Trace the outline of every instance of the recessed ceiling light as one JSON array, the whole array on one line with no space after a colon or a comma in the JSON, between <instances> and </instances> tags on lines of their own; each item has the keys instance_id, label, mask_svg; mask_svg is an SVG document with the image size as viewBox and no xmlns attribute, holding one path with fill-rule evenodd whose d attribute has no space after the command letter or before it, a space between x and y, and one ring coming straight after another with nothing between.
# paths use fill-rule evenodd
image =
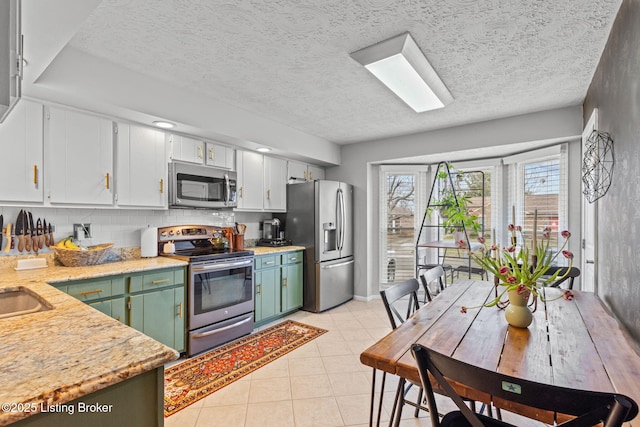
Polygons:
<instances>
[{"instance_id":1,"label":"recessed ceiling light","mask_svg":"<svg viewBox=\"0 0 640 427\"><path fill-rule=\"evenodd\" d=\"M257 148L256 151L263 152L263 153L270 152L271 150L270 148L264 147L259 147L261 148Z\"/></svg>"},{"instance_id":2,"label":"recessed ceiling light","mask_svg":"<svg viewBox=\"0 0 640 427\"><path fill-rule=\"evenodd\" d=\"M362 65L413 109L417 112L423 112L443 107L453 101L453 97L408 32L352 53L351 57Z\"/></svg>"},{"instance_id":3,"label":"recessed ceiling light","mask_svg":"<svg viewBox=\"0 0 640 427\"><path fill-rule=\"evenodd\" d=\"M173 123L165 121L153 121L153 124L157 127L165 129L170 129L175 127L176 125Z\"/></svg>"}]
</instances>

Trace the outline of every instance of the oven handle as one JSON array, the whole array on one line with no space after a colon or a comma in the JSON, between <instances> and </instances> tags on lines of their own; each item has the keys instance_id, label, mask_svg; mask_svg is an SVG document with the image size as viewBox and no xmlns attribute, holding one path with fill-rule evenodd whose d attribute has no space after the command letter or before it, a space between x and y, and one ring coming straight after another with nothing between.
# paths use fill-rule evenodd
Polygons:
<instances>
[{"instance_id":1,"label":"oven handle","mask_svg":"<svg viewBox=\"0 0 640 427\"><path fill-rule=\"evenodd\" d=\"M218 271L225 270L230 268L248 266L252 265L253 260L247 260L243 261L225 263L221 263L213 264L209 266L199 267L193 267L193 271L195 272Z\"/></svg>"},{"instance_id":2,"label":"oven handle","mask_svg":"<svg viewBox=\"0 0 640 427\"><path fill-rule=\"evenodd\" d=\"M197 334L195 334L191 337L196 338L201 338L205 337L234 328L249 322L253 320L252 317L248 317L248 318L233 324L225 326L221 328L206 332Z\"/></svg>"}]
</instances>

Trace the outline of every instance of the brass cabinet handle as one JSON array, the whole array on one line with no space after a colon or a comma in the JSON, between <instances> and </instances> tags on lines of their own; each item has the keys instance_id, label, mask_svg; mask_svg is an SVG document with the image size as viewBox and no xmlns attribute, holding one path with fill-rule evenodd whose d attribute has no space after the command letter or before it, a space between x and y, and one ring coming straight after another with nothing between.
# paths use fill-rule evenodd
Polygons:
<instances>
[{"instance_id":1,"label":"brass cabinet handle","mask_svg":"<svg viewBox=\"0 0 640 427\"><path fill-rule=\"evenodd\" d=\"M284 287L288 287L288 278L284 277L286 278L283 278L283 285Z\"/></svg>"},{"instance_id":2,"label":"brass cabinet handle","mask_svg":"<svg viewBox=\"0 0 640 427\"><path fill-rule=\"evenodd\" d=\"M105 176L106 180L106 189L109 189L110 187L110 174L108 173L107 172Z\"/></svg>"},{"instance_id":3,"label":"brass cabinet handle","mask_svg":"<svg viewBox=\"0 0 640 427\"><path fill-rule=\"evenodd\" d=\"M274 264L274 261L265 261L264 264L266 265L270 265Z\"/></svg>"},{"instance_id":4,"label":"brass cabinet handle","mask_svg":"<svg viewBox=\"0 0 640 427\"><path fill-rule=\"evenodd\" d=\"M211 160L215 160L214 154L214 150L211 146L208 151L209 151L209 159Z\"/></svg>"},{"instance_id":5,"label":"brass cabinet handle","mask_svg":"<svg viewBox=\"0 0 640 427\"><path fill-rule=\"evenodd\" d=\"M309 173L309 180L313 180L313 174L310 170Z\"/></svg>"},{"instance_id":6,"label":"brass cabinet handle","mask_svg":"<svg viewBox=\"0 0 640 427\"><path fill-rule=\"evenodd\" d=\"M164 180L162 179L160 179L160 193L162 194L164 192L163 189Z\"/></svg>"},{"instance_id":7,"label":"brass cabinet handle","mask_svg":"<svg viewBox=\"0 0 640 427\"><path fill-rule=\"evenodd\" d=\"M183 308L183 304L181 301L179 304L179 311L178 315L181 319L182 317L182 313L183 311L182 306Z\"/></svg>"},{"instance_id":8,"label":"brass cabinet handle","mask_svg":"<svg viewBox=\"0 0 640 427\"><path fill-rule=\"evenodd\" d=\"M306 171L304 171L304 179L307 180L307 176L308 172Z\"/></svg>"},{"instance_id":9,"label":"brass cabinet handle","mask_svg":"<svg viewBox=\"0 0 640 427\"><path fill-rule=\"evenodd\" d=\"M257 292L255 293L258 295L262 295L262 284L258 284L257 288L258 288Z\"/></svg>"},{"instance_id":10,"label":"brass cabinet handle","mask_svg":"<svg viewBox=\"0 0 640 427\"><path fill-rule=\"evenodd\" d=\"M289 261L296 261L297 259L297 257L291 257L290 256Z\"/></svg>"},{"instance_id":11,"label":"brass cabinet handle","mask_svg":"<svg viewBox=\"0 0 640 427\"><path fill-rule=\"evenodd\" d=\"M35 165L33 167L33 181L34 185L37 185L38 183L38 167L39 166Z\"/></svg>"},{"instance_id":12,"label":"brass cabinet handle","mask_svg":"<svg viewBox=\"0 0 640 427\"><path fill-rule=\"evenodd\" d=\"M243 198L243 187L240 187L239 192L239 197L242 198Z\"/></svg>"},{"instance_id":13,"label":"brass cabinet handle","mask_svg":"<svg viewBox=\"0 0 640 427\"><path fill-rule=\"evenodd\" d=\"M199 159L202 159L203 157L203 150L202 146L198 146L198 153L197 155Z\"/></svg>"},{"instance_id":14,"label":"brass cabinet handle","mask_svg":"<svg viewBox=\"0 0 640 427\"><path fill-rule=\"evenodd\" d=\"M270 199L270 189L268 189L267 192L267 199Z\"/></svg>"},{"instance_id":15,"label":"brass cabinet handle","mask_svg":"<svg viewBox=\"0 0 640 427\"><path fill-rule=\"evenodd\" d=\"M93 294L97 293L101 293L104 291L101 289L97 289L95 290L80 292L80 294L78 295L84 296Z\"/></svg>"},{"instance_id":16,"label":"brass cabinet handle","mask_svg":"<svg viewBox=\"0 0 640 427\"><path fill-rule=\"evenodd\" d=\"M153 284L153 285L162 283L169 282L169 279L160 279L158 280L154 280L150 283L152 284Z\"/></svg>"}]
</instances>

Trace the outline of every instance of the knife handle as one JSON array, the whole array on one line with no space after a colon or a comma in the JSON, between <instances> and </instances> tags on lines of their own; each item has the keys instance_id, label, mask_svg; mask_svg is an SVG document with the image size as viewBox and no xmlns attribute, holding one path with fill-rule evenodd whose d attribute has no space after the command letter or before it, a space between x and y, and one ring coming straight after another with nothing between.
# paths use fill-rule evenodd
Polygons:
<instances>
[{"instance_id":1,"label":"knife handle","mask_svg":"<svg viewBox=\"0 0 640 427\"><path fill-rule=\"evenodd\" d=\"M8 253L12 246L13 242L11 232L11 223L9 223L6 228L6 232L7 244L4 251L6 253Z\"/></svg>"},{"instance_id":2,"label":"knife handle","mask_svg":"<svg viewBox=\"0 0 640 427\"><path fill-rule=\"evenodd\" d=\"M37 236L33 236L32 239L32 246L34 253L38 254L38 238Z\"/></svg>"},{"instance_id":3,"label":"knife handle","mask_svg":"<svg viewBox=\"0 0 640 427\"><path fill-rule=\"evenodd\" d=\"M44 247L45 243L45 235L39 235L38 238L38 245L39 249L42 249Z\"/></svg>"},{"instance_id":4,"label":"knife handle","mask_svg":"<svg viewBox=\"0 0 640 427\"><path fill-rule=\"evenodd\" d=\"M31 251L32 245L32 241L31 236L32 235L28 234L24 236L25 240L25 249L27 252Z\"/></svg>"},{"instance_id":5,"label":"knife handle","mask_svg":"<svg viewBox=\"0 0 640 427\"><path fill-rule=\"evenodd\" d=\"M18 241L18 251L21 252L24 250L25 246L25 236L23 235L17 235Z\"/></svg>"}]
</instances>

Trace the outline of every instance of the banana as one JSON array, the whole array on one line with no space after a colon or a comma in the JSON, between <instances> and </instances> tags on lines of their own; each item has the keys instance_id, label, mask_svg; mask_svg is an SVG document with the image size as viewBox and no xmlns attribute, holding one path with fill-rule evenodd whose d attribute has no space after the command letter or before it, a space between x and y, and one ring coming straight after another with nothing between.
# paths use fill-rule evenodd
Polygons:
<instances>
[{"instance_id":1,"label":"banana","mask_svg":"<svg viewBox=\"0 0 640 427\"><path fill-rule=\"evenodd\" d=\"M69 249L78 250L81 248L75 244L70 237L69 239L65 240L65 248Z\"/></svg>"}]
</instances>

